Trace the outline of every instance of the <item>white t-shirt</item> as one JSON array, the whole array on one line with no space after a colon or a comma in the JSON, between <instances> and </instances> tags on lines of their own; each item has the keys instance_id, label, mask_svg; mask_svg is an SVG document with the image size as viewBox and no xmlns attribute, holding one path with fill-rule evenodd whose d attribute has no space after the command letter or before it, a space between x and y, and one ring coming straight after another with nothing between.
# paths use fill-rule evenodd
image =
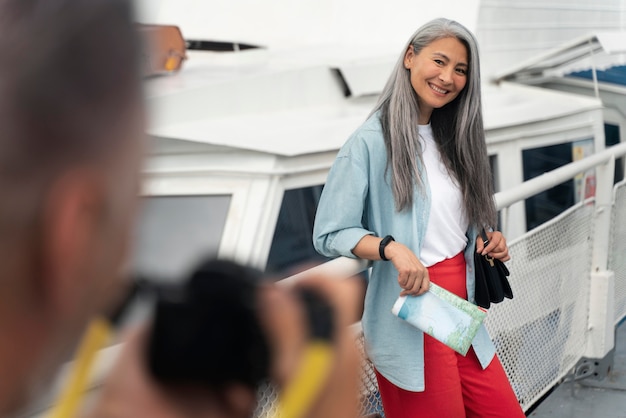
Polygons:
<instances>
[{"instance_id":1,"label":"white t-shirt","mask_svg":"<svg viewBox=\"0 0 626 418\"><path fill-rule=\"evenodd\" d=\"M422 147L424 166L431 193L431 205L429 219L424 240L419 258L423 265L427 267L454 256L465 249L467 242L466 232L468 228L468 222L460 188L455 179L448 172L442 160L433 136L431 125L419 125L419 136Z\"/></svg>"}]
</instances>

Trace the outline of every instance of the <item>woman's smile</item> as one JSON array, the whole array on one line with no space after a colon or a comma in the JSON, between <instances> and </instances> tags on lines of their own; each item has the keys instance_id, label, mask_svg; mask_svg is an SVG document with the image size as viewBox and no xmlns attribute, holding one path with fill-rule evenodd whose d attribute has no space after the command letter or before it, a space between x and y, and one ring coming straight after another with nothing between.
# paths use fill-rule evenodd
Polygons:
<instances>
[{"instance_id":1,"label":"woman's smile","mask_svg":"<svg viewBox=\"0 0 626 418\"><path fill-rule=\"evenodd\" d=\"M443 89L438 87L431 83L429 83L430 88L437 93L444 95L448 93L448 90Z\"/></svg>"}]
</instances>

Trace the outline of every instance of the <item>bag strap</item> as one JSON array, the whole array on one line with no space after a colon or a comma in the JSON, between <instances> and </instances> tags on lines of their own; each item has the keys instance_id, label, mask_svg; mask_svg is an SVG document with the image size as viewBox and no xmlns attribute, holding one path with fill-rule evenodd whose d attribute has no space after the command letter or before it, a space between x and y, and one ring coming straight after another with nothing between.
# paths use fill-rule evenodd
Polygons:
<instances>
[{"instance_id":1,"label":"bag strap","mask_svg":"<svg viewBox=\"0 0 626 418\"><path fill-rule=\"evenodd\" d=\"M481 231L480 235L484 242L484 246L488 245L489 241L488 237L484 228L482 228Z\"/></svg>"}]
</instances>

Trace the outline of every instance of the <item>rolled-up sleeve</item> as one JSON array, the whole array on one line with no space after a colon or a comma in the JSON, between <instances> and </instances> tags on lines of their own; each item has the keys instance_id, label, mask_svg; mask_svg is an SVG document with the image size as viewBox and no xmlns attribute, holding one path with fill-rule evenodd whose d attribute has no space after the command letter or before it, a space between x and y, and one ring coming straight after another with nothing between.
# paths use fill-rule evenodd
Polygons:
<instances>
[{"instance_id":1,"label":"rolled-up sleeve","mask_svg":"<svg viewBox=\"0 0 626 418\"><path fill-rule=\"evenodd\" d=\"M349 152L342 150L331 168L318 205L313 234L313 243L315 248L319 253L328 257L343 256L357 258L351 251L365 235L375 234L363 224L364 212L368 191L368 176L366 163Z\"/></svg>"}]
</instances>

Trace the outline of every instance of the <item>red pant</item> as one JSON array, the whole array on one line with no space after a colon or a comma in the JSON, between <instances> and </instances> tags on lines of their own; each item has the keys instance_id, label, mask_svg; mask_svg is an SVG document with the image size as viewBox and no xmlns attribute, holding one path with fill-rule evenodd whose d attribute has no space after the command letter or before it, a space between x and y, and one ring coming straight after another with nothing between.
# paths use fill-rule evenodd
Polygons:
<instances>
[{"instance_id":1,"label":"red pant","mask_svg":"<svg viewBox=\"0 0 626 418\"><path fill-rule=\"evenodd\" d=\"M525 416L518 402L499 359L495 357L488 367L483 370L473 350L469 351L465 357L429 336L424 334L425 392L412 392L398 388L377 372L376 374L386 418L516 418ZM428 268L430 280L463 298L467 299L465 272L465 261L462 253L453 258L446 260Z\"/></svg>"}]
</instances>

